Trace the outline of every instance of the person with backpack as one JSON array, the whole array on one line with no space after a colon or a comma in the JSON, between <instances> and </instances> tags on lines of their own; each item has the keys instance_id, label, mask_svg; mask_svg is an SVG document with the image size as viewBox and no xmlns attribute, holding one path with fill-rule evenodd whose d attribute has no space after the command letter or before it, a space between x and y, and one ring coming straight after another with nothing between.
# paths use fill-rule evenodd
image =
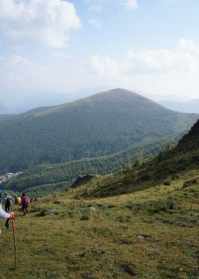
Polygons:
<instances>
[{"instance_id":1,"label":"person with backpack","mask_svg":"<svg viewBox=\"0 0 199 279\"><path fill-rule=\"evenodd\" d=\"M12 197L11 196L7 196L5 199L5 210L6 212L10 212L11 211L12 201Z\"/></svg>"},{"instance_id":2,"label":"person with backpack","mask_svg":"<svg viewBox=\"0 0 199 279\"><path fill-rule=\"evenodd\" d=\"M30 202L30 198L24 193L22 193L21 200L21 205L24 216L25 215L28 213L28 210Z\"/></svg>"}]
</instances>

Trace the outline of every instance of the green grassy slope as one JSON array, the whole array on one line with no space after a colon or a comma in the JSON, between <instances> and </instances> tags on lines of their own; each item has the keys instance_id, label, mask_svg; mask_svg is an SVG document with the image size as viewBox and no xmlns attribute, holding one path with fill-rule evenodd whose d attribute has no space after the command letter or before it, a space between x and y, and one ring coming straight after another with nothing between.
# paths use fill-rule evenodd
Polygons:
<instances>
[{"instance_id":1,"label":"green grassy slope","mask_svg":"<svg viewBox=\"0 0 199 279\"><path fill-rule=\"evenodd\" d=\"M47 194L54 191L59 191L71 185L74 180L77 176L89 174L94 175L103 175L108 174L119 171L123 169L132 167L136 162L147 160L156 155L162 150L164 149L168 142L171 143L168 139L163 141L163 139L159 142L141 147L134 148L130 148L122 152L117 153L112 155L106 156L90 159L85 159L77 161L73 161L60 164L45 164L34 167L26 171L21 175L11 180L3 186L7 189L14 190L19 192L24 191L28 192L34 195L40 195Z\"/></svg>"},{"instance_id":2,"label":"green grassy slope","mask_svg":"<svg viewBox=\"0 0 199 279\"><path fill-rule=\"evenodd\" d=\"M199 277L199 262L198 253L199 241L198 237L199 221L199 185L198 172L187 172L169 186L162 185L132 194L103 199L75 200L76 190L42 199L32 204L31 213L24 218L18 211L16 236L17 242L17 271L13 270L13 253L11 231L3 231L0 241L1 248L0 253L1 278L19 279L23 278L32 279L56 278L81 279L89 278L102 279L128 279L132 278L145 279L166 279L170 278L181 279L195 279ZM195 183L189 183L195 177Z\"/></svg>"},{"instance_id":3,"label":"green grassy slope","mask_svg":"<svg viewBox=\"0 0 199 279\"><path fill-rule=\"evenodd\" d=\"M108 179L103 179L99 182L95 181L89 187L85 187L84 191L80 194L85 197L103 197L133 192L139 189L141 189L154 186L161 183L169 184L176 179L180 175L187 171L199 169L199 144L198 146L199 138L199 121L193 127L189 133L182 138L177 146L173 149L169 151L161 152L157 157L150 161L145 163L142 165L132 169L127 170L123 175L116 175Z\"/></svg>"},{"instance_id":4,"label":"green grassy slope","mask_svg":"<svg viewBox=\"0 0 199 279\"><path fill-rule=\"evenodd\" d=\"M72 103L55 107L43 108L31 111L27 113L16 116L10 120L0 121L0 152L1 156L0 165L0 172L12 171L31 167L36 164L45 163L60 163L65 161L78 160L89 157L95 157L107 155L122 151L132 145L136 146L139 144L145 145L157 141L163 137L174 137L186 131L196 120L199 116L195 115L177 113L166 109L155 103L134 93L120 89L116 89L103 93Z\"/></svg>"}]
</instances>

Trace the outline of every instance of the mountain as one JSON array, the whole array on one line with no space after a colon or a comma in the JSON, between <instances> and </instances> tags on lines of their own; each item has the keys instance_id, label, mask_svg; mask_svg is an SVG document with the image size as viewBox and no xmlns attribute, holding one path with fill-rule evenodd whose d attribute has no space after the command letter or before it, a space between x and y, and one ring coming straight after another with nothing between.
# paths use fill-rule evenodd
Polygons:
<instances>
[{"instance_id":1,"label":"mountain","mask_svg":"<svg viewBox=\"0 0 199 279\"><path fill-rule=\"evenodd\" d=\"M108 155L125 150L130 146L134 147L138 147L158 141L162 138L172 138L185 132L195 122L198 117L198 115L178 113L171 111L139 95L123 89L114 89L72 103L51 107L39 108L13 117L4 121L0 121L0 152L1 156L0 167L0 172L19 170L38 164L45 163L56 163Z\"/></svg>"},{"instance_id":2,"label":"mountain","mask_svg":"<svg viewBox=\"0 0 199 279\"><path fill-rule=\"evenodd\" d=\"M17 238L17 270L13 265L13 249L7 249L5 258L5 249L11 245L9 231L4 230L1 236L0 262L2 278L9 278L22 279L27 274L33 274L33 278L73 278L77 279L90 278L113 278L117 279L142 278L199 278L198 259L199 240L198 236L199 222L199 148L198 144L199 134L199 122L197 122L190 131L181 139L176 147L163 152L151 161L116 174L95 177L84 180L77 187L61 193L54 193L44 198L33 198L27 217L22 216L20 207L16 206L17 226L15 233ZM62 165L51 172L54 176L62 169ZM62 189L67 187L66 183L62 183ZM50 171L51 165L46 171Z\"/></svg>"},{"instance_id":3,"label":"mountain","mask_svg":"<svg viewBox=\"0 0 199 279\"><path fill-rule=\"evenodd\" d=\"M33 278L73 278L77 279L90 278L119 278L199 278L198 259L199 240L198 236L199 222L199 148L198 144L199 136L199 122L197 122L187 134L183 136L176 147L160 153L157 157L138 166L111 175L91 177L77 187L61 193L54 193L46 197L33 199L27 217L22 216L20 207L15 207L17 218L17 228L15 232L17 237L17 270L13 266L13 249L7 249L5 258L5 250L9 245L9 231L3 231L1 238L0 261L2 278L10 278L21 279L27 274ZM60 172L72 170L69 162L67 166L59 165L46 167L46 179L51 172L51 179ZM35 182L38 177L41 165L30 170L36 173ZM30 112L30 115L43 113L46 109ZM67 184L63 182L58 187L67 188ZM110 160L118 164L118 158L114 157ZM23 187L23 179L18 185ZM53 190L58 190L56 184ZM101 167L104 168L104 160Z\"/></svg>"}]
</instances>

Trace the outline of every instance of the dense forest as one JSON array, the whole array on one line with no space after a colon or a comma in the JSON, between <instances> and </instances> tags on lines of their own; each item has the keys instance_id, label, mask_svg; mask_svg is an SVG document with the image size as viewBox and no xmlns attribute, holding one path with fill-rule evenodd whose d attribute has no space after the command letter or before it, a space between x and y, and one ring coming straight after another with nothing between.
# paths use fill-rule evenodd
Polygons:
<instances>
[{"instance_id":1,"label":"dense forest","mask_svg":"<svg viewBox=\"0 0 199 279\"><path fill-rule=\"evenodd\" d=\"M162 151L169 148L169 146L174 145L175 141L174 140L172 144L169 140L162 139L161 141L153 144L147 145L143 147L139 147L135 148L133 147L126 150L112 155L99 157L90 159L85 159L58 164L44 164L36 166L27 170L21 175L14 178L4 185L6 189L18 191L27 191L31 194L36 195L41 195L49 193L55 191L61 191L65 189L71 185L76 178L80 175L87 175L87 174L95 176L98 175L104 175L111 174L117 172L123 172L126 168L130 169L134 166L139 166L144 162L149 160Z\"/></svg>"}]
</instances>

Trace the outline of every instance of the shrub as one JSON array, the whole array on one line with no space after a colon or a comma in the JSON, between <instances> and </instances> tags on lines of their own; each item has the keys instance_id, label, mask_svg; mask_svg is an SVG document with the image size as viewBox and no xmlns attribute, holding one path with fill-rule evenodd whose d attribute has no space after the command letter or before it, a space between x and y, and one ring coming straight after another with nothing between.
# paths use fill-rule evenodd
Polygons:
<instances>
[{"instance_id":1,"label":"shrub","mask_svg":"<svg viewBox=\"0 0 199 279\"><path fill-rule=\"evenodd\" d=\"M175 210L177 208L177 204L176 203L173 199L169 198L167 200L163 200L155 201L145 204L145 208L150 214L164 212L168 212L172 210Z\"/></svg>"}]
</instances>

